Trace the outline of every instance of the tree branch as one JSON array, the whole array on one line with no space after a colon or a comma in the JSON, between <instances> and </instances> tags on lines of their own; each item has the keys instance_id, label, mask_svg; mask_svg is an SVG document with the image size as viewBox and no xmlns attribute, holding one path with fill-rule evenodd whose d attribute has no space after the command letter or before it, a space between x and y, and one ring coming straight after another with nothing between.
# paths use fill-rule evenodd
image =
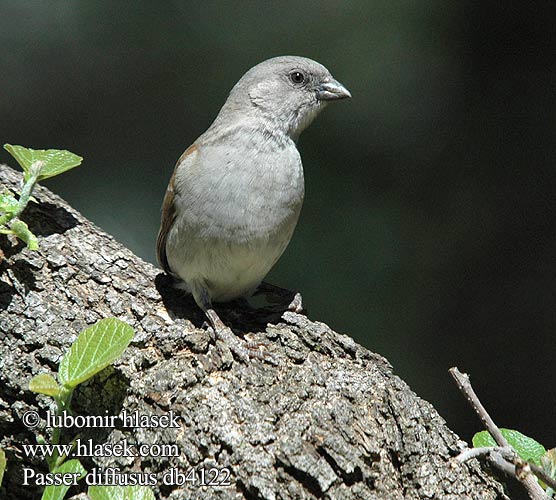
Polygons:
<instances>
[{"instance_id":1,"label":"tree branch","mask_svg":"<svg viewBox=\"0 0 556 500\"><path fill-rule=\"evenodd\" d=\"M500 452L509 448L513 450L480 401L472 387L468 375L460 372L457 367L453 367L449 371L461 391L487 430L495 440L500 448L492 450L495 453L489 453L489 457L494 465L506 473L513 471L512 475L522 483L528 494L531 500L550 500L538 483L537 478L532 474L530 465L526 462L520 459L514 449L514 455L511 465L507 459L507 455L503 456Z\"/></svg>"},{"instance_id":2,"label":"tree branch","mask_svg":"<svg viewBox=\"0 0 556 500\"><path fill-rule=\"evenodd\" d=\"M46 411L52 411L51 399L28 392L29 379L40 372L53 373L78 332L102 317L116 316L134 326L135 339L114 367L110 367L75 390L72 404L75 415L118 415L124 412L146 416L173 414L180 425L167 428L143 427L135 425L80 429L82 442L90 438L94 444L177 445L178 455L151 454L130 457L96 456L81 459L88 472L118 467L122 474L155 474L154 492L157 499L215 499L242 498L253 500L340 498L347 500L359 498L456 498L507 499L502 488L476 461L454 470L448 464L461 450L461 442L431 405L417 397L401 379L394 375L387 361L357 344L352 339L302 315L269 307L253 310L239 303L219 306L218 314L237 334L267 345L278 365L255 359L245 364L235 361L226 345L215 340L195 302L175 289L168 277L127 250L46 189L39 187L34 194L40 203L30 205L21 217L39 237L39 251L31 252L14 239L0 235L0 329L0 446L8 453L8 464L1 496L9 500L39 498L40 486L22 486L22 467L45 472L44 461L27 457L23 445L36 442L36 432L48 437L52 430L45 428ZM191 482L162 481L169 472L183 474L213 468L229 471L230 485L205 487ZM13 189L20 181L20 174L0 165L0 185ZM22 421L25 411L37 411L42 419L37 429L26 428ZM77 432L64 428L60 441L70 442Z\"/></svg>"}]
</instances>

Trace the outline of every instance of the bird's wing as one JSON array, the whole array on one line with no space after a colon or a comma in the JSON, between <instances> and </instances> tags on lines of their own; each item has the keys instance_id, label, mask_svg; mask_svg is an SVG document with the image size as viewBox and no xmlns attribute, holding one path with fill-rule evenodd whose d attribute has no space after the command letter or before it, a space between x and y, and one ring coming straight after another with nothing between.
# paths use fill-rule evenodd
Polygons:
<instances>
[{"instance_id":1,"label":"bird's wing","mask_svg":"<svg viewBox=\"0 0 556 500\"><path fill-rule=\"evenodd\" d=\"M166 250L166 244L169 232L173 224L176 217L175 204L175 185L176 173L179 167L186 158L198 149L197 145L193 144L182 154L177 163L167 188L162 207L161 223L157 239L157 252L158 262L167 274L173 274L167 259Z\"/></svg>"}]
</instances>

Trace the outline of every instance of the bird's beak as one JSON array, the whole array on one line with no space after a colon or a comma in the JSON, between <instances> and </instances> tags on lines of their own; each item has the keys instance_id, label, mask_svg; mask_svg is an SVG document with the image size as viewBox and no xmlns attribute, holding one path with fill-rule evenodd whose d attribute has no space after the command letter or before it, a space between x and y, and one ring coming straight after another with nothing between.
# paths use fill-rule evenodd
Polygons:
<instances>
[{"instance_id":1,"label":"bird's beak","mask_svg":"<svg viewBox=\"0 0 556 500\"><path fill-rule=\"evenodd\" d=\"M347 98L351 98L351 94L342 84L335 80L331 79L322 83L322 84L317 87L317 98L324 101L337 100Z\"/></svg>"}]
</instances>

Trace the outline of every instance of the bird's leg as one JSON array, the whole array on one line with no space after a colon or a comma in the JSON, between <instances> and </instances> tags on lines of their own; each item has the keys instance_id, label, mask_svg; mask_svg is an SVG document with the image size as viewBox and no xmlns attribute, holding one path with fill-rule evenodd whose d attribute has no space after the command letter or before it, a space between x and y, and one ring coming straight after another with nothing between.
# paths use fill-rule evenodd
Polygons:
<instances>
[{"instance_id":1,"label":"bird's leg","mask_svg":"<svg viewBox=\"0 0 556 500\"><path fill-rule=\"evenodd\" d=\"M252 357L265 358L264 353L256 349L243 341L233 333L231 329L225 325L213 308L210 298L206 290L204 289L198 294L194 293L194 297L198 305L204 312L211 324L217 339L225 343L228 347L241 361L248 362Z\"/></svg>"},{"instance_id":2,"label":"bird's leg","mask_svg":"<svg viewBox=\"0 0 556 500\"><path fill-rule=\"evenodd\" d=\"M205 313L213 328L217 339L225 343L236 356L242 361L247 362L252 355L251 350L245 345L243 341L234 334L230 328L225 325L219 317L214 309L210 308L205 311Z\"/></svg>"},{"instance_id":3,"label":"bird's leg","mask_svg":"<svg viewBox=\"0 0 556 500\"><path fill-rule=\"evenodd\" d=\"M262 282L257 289L254 294L255 295L263 294L268 301L272 303L284 304L288 303L287 309L300 314L303 310L302 297L300 293L291 291L266 282Z\"/></svg>"}]
</instances>

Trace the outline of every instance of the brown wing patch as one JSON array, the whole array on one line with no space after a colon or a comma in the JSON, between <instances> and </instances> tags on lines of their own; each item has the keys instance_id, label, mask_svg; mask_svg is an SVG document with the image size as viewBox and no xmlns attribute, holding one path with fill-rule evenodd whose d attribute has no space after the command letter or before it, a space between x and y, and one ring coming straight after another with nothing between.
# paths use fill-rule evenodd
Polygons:
<instances>
[{"instance_id":1,"label":"brown wing patch","mask_svg":"<svg viewBox=\"0 0 556 500\"><path fill-rule=\"evenodd\" d=\"M179 166L185 158L198 149L197 145L193 144L180 156L168 185L162 207L161 223L157 239L157 252L158 262L167 274L172 274L167 258L166 249L167 237L176 217L174 199L175 201L175 179L177 170Z\"/></svg>"}]
</instances>

